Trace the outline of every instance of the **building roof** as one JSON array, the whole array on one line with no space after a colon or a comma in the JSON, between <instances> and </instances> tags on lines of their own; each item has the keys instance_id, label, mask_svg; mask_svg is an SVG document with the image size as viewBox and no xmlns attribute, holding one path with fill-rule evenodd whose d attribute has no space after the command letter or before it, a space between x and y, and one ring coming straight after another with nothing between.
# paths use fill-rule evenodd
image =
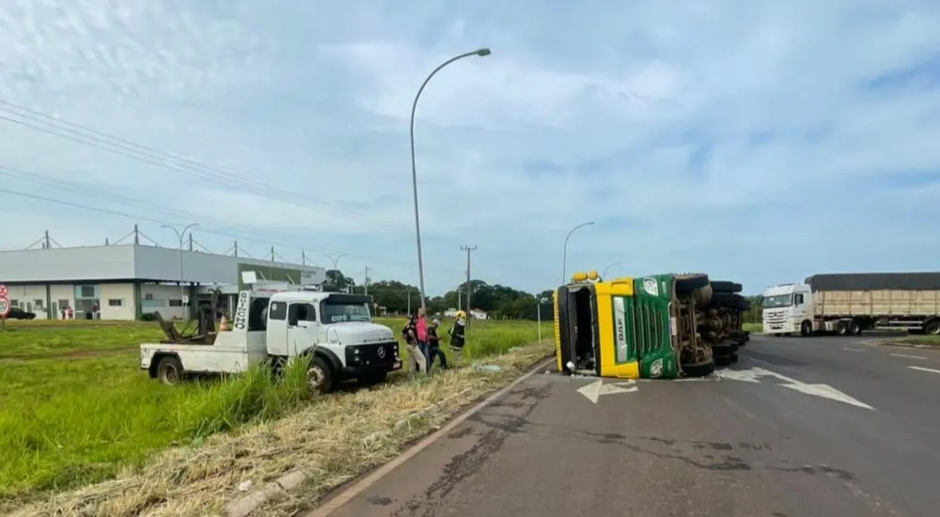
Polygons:
<instances>
[{"instance_id":1,"label":"building roof","mask_svg":"<svg viewBox=\"0 0 940 517\"><path fill-rule=\"evenodd\" d=\"M240 284L241 271L256 271L258 276L271 280L288 280L296 284L320 284L324 281L326 268L265 260L150 246L128 244L118 245L0 251L0 283L13 284L64 282L137 281L158 282L175 282L182 281L203 284Z\"/></svg>"}]
</instances>

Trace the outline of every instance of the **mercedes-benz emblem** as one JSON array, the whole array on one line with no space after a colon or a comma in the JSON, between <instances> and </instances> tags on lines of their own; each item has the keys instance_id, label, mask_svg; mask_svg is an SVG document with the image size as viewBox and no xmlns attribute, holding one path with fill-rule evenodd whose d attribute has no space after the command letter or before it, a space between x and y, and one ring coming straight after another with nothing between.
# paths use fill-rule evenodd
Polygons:
<instances>
[{"instance_id":1,"label":"mercedes-benz emblem","mask_svg":"<svg viewBox=\"0 0 940 517\"><path fill-rule=\"evenodd\" d=\"M384 358L386 354L386 351L384 347L379 347L377 351L377 354L379 358Z\"/></svg>"}]
</instances>

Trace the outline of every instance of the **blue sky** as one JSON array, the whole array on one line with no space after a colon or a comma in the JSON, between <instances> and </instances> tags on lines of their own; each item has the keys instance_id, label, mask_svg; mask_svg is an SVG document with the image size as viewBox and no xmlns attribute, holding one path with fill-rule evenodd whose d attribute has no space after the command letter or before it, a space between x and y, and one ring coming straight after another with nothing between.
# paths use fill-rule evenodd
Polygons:
<instances>
[{"instance_id":1,"label":"blue sky","mask_svg":"<svg viewBox=\"0 0 940 517\"><path fill-rule=\"evenodd\" d=\"M0 12L0 102L0 130L0 187L132 215L130 219L3 193L0 249L26 247L47 229L61 245L96 245L125 235L136 221L146 235L170 247L175 237L159 223L201 222L197 242L223 253L237 236L241 248L262 257L273 243L279 257L327 262L323 254L349 253L339 263L347 272L372 267L374 279L398 279L417 284L407 120L413 95L430 70L450 56L487 46L493 55L456 62L434 78L419 102L416 134L427 285L431 295L452 287L464 276L463 244L475 244L473 276L535 292L560 283L563 239L572 225L594 220L570 239L568 271L612 267L618 275L697 270L743 282L750 293L814 273L844 271L937 270L940 246L940 4L927 1L746 2L742 1L616 2L319 1L10 0ZM25 107L210 166L182 171L164 158L134 159L50 134L47 127L14 106Z\"/></svg>"}]
</instances>

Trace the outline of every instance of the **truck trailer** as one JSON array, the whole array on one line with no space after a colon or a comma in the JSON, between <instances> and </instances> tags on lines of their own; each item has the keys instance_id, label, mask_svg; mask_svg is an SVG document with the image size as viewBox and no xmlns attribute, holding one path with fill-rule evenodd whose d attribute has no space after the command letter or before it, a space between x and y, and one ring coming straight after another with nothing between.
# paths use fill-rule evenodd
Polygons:
<instances>
[{"instance_id":1,"label":"truck trailer","mask_svg":"<svg viewBox=\"0 0 940 517\"><path fill-rule=\"evenodd\" d=\"M919 273L871 273L819 274L807 277L803 284L784 284L770 287L764 292L762 316L764 333L772 335L789 335L795 333L805 336L817 334L860 335L863 331L882 327L905 328L913 332L922 332L932 335L940 335L940 272Z\"/></svg>"}]
</instances>

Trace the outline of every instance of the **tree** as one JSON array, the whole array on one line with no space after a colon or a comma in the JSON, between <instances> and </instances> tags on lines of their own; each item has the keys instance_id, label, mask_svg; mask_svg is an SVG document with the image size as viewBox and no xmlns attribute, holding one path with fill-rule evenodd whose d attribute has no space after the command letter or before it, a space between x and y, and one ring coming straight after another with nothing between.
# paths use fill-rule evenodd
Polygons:
<instances>
[{"instance_id":1,"label":"tree","mask_svg":"<svg viewBox=\"0 0 940 517\"><path fill-rule=\"evenodd\" d=\"M324 285L332 288L337 291L344 291L348 288L351 288L355 286L355 282L353 278L345 276L339 269L326 270Z\"/></svg>"}]
</instances>

